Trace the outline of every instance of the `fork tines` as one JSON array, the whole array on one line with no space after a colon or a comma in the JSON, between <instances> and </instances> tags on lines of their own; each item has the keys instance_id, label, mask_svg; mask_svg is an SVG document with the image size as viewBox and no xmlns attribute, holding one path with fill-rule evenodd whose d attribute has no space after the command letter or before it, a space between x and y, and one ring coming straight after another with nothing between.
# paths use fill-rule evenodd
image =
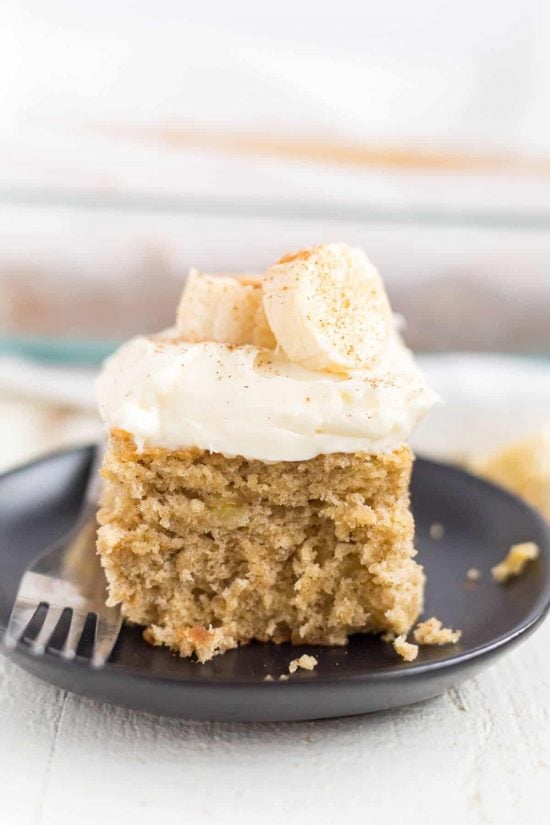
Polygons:
<instances>
[{"instance_id":1,"label":"fork tines","mask_svg":"<svg viewBox=\"0 0 550 825\"><path fill-rule=\"evenodd\" d=\"M23 573L7 628L5 642L8 648L14 649L18 642L29 636L30 650L34 655L42 655L55 639L60 655L67 660L75 658L86 628L93 620L95 627L90 657L92 666L100 667L107 661L117 640L122 622L120 607L108 605L108 592L106 579L96 549L99 468L103 452L101 444L93 453L83 502L77 523L65 537L45 550ZM40 628L35 630L41 619Z\"/></svg>"},{"instance_id":2,"label":"fork tines","mask_svg":"<svg viewBox=\"0 0 550 825\"><path fill-rule=\"evenodd\" d=\"M47 605L19 598L16 602L12 611L6 633L5 643L8 648L14 649L19 641L26 637L26 630L42 606L46 611L41 626L30 643L30 651L35 655L42 655L50 645L64 614L66 619L62 628L63 634L58 642L64 640L58 652L66 660L75 659L88 617L95 623L91 664L95 667L103 666L111 654L120 629L118 622L99 617L96 613L55 605Z\"/></svg>"}]
</instances>

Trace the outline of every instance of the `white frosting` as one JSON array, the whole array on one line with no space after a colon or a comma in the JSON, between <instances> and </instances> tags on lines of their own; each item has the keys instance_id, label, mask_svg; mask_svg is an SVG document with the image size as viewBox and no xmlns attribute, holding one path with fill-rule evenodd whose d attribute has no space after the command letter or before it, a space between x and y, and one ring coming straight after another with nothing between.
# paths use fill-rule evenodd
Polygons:
<instances>
[{"instance_id":1,"label":"white frosting","mask_svg":"<svg viewBox=\"0 0 550 825\"><path fill-rule=\"evenodd\" d=\"M263 461L306 460L321 454L337 452L384 452L395 448L408 439L413 428L434 402L434 398L412 356L395 332L385 356L375 368L344 376L307 370L289 362L284 355L250 346L232 348L224 344L179 342L170 340L171 329L162 338L137 337L124 344L106 363L97 384L100 411L108 428L125 430L133 435L138 447L157 446L172 449L192 446L230 456L238 455Z\"/></svg>"}]
</instances>

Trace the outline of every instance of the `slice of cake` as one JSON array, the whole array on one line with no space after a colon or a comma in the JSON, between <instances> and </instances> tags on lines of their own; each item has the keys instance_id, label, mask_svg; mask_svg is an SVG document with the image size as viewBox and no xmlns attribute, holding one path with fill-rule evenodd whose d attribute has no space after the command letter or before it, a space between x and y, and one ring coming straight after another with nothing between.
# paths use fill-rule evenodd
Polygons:
<instances>
[{"instance_id":1,"label":"slice of cake","mask_svg":"<svg viewBox=\"0 0 550 825\"><path fill-rule=\"evenodd\" d=\"M500 451L488 456L481 456L470 462L470 469L494 482L503 486L520 496L537 509L550 521L550 421L541 426L539 430L527 438L507 444Z\"/></svg>"},{"instance_id":2,"label":"slice of cake","mask_svg":"<svg viewBox=\"0 0 550 825\"><path fill-rule=\"evenodd\" d=\"M380 278L362 251L332 243L285 257L261 278L192 275L182 296L176 327L157 336L133 338L108 360L98 382L99 405L109 433L98 547L109 583L111 604L120 603L127 620L146 626L145 638L154 644L165 644L185 656L195 654L201 661L251 640L321 644L345 644L350 634L360 632L407 633L422 608L424 576L414 557L414 527L409 505L409 483L413 457L405 441L433 399L413 359L398 336Z\"/></svg>"}]
</instances>

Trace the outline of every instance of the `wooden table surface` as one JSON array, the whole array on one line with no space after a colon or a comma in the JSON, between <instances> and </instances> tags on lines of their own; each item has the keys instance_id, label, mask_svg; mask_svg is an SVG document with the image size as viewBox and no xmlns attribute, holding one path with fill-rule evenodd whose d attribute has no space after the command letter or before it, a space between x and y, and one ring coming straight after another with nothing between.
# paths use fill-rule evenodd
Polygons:
<instances>
[{"instance_id":1,"label":"wooden table surface","mask_svg":"<svg viewBox=\"0 0 550 825\"><path fill-rule=\"evenodd\" d=\"M96 825L100 823L226 823L255 824L382 822L386 825L424 823L513 825L548 821L550 798L550 627L549 621L526 643L474 679L436 699L390 712L317 722L249 724L172 720L104 705L58 690L21 671L4 657L0 657L0 821L9 825Z\"/></svg>"}]
</instances>

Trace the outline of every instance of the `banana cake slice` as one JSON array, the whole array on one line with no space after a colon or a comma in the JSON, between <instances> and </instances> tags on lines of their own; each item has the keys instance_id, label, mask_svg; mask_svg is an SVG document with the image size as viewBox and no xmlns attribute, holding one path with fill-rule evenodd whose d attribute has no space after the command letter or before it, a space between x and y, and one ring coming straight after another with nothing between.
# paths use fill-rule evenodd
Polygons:
<instances>
[{"instance_id":1,"label":"banana cake slice","mask_svg":"<svg viewBox=\"0 0 550 825\"><path fill-rule=\"evenodd\" d=\"M109 583L110 603L120 603L126 620L145 626L145 639L201 661L251 640L340 645L353 633L380 632L406 634L422 609L424 577L415 557L413 520L409 504L409 484L413 458L406 439L434 400L415 362L396 332L380 277L363 252L341 244L329 244L286 256L263 276L211 276L193 272L182 295L176 326L156 336L133 338L107 361L98 381L99 406L110 438L103 471L105 482L99 518L98 549Z\"/></svg>"}]
</instances>

